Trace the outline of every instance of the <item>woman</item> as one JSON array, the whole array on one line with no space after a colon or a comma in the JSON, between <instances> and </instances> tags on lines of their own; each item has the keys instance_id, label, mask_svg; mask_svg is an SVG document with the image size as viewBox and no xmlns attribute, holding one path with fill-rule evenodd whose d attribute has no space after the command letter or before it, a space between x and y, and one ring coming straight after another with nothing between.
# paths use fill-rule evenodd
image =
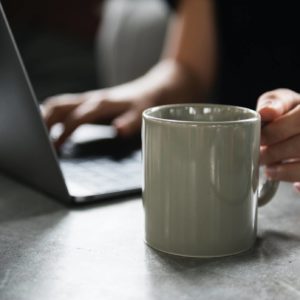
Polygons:
<instances>
[{"instance_id":1,"label":"woman","mask_svg":"<svg viewBox=\"0 0 300 300\"><path fill-rule=\"evenodd\" d=\"M300 191L300 95L292 90L297 90L299 82L298 77L300 47L297 37L297 10L293 1L282 6L272 2L272 7L259 0L248 1L202 0L182 0L178 3L176 15L170 27L162 59L156 66L141 78L123 85L107 89L87 92L80 94L68 94L49 98L45 105L45 119L49 129L57 122L64 123L64 131L55 144L59 147L80 124L94 122L111 122L122 136L128 136L140 130L142 110L151 106L171 103L203 101L207 102L211 94L216 94L217 102L252 107L257 106L263 121L268 123L262 131L261 163L266 165L266 175L273 179L294 182L295 187Z\"/></svg>"}]
</instances>

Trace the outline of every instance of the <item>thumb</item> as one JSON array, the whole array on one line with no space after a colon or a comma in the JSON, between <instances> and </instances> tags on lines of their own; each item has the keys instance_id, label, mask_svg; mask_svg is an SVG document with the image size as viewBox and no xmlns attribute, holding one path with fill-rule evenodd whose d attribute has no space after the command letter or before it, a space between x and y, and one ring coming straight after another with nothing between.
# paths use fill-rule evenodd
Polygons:
<instances>
[{"instance_id":1,"label":"thumb","mask_svg":"<svg viewBox=\"0 0 300 300\"><path fill-rule=\"evenodd\" d=\"M139 111L135 110L130 110L113 120L112 124L116 129L119 135L123 137L128 137L133 135L139 131L141 126L141 115L142 115Z\"/></svg>"},{"instance_id":2,"label":"thumb","mask_svg":"<svg viewBox=\"0 0 300 300\"><path fill-rule=\"evenodd\" d=\"M277 90L271 91L264 94L258 99L257 110L260 114L263 122L269 122L274 120L281 116L294 107L299 103L299 95L291 90L285 89L279 89Z\"/></svg>"}]
</instances>

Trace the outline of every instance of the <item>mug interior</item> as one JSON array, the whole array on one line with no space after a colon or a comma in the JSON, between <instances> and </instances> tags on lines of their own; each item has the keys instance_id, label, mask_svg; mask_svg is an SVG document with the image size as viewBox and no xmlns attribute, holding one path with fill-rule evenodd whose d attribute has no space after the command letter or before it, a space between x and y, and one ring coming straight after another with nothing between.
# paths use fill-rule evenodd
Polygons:
<instances>
[{"instance_id":1,"label":"mug interior","mask_svg":"<svg viewBox=\"0 0 300 300\"><path fill-rule=\"evenodd\" d=\"M231 106L225 105L203 104L181 104L177 105L169 105L156 107L148 109L144 113L144 117L146 118L163 121L183 122L204 123L209 123L213 122L215 123L248 121L255 120L259 119L258 113L250 109L241 107Z\"/></svg>"}]
</instances>

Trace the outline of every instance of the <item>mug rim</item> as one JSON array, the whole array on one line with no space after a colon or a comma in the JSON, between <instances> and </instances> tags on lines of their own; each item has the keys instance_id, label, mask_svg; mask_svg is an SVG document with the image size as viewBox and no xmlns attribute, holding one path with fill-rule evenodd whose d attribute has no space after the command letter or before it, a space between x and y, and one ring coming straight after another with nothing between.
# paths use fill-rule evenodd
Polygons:
<instances>
[{"instance_id":1,"label":"mug rim","mask_svg":"<svg viewBox=\"0 0 300 300\"><path fill-rule=\"evenodd\" d=\"M261 120L260 115L257 111L245 107L239 106L222 104L200 103L182 103L180 104L170 104L151 107L143 111L142 115L144 120L157 122L160 123L183 124L194 125L206 125L210 126L219 125L226 125L244 123L259 121ZM160 110L164 108L171 108L175 107L199 107L216 108L221 107L225 108L225 107L238 109L249 113L254 116L244 119L240 120L220 121L206 121L192 120L194 121L188 120L177 120L169 118L162 118L149 115L153 112Z\"/></svg>"}]
</instances>

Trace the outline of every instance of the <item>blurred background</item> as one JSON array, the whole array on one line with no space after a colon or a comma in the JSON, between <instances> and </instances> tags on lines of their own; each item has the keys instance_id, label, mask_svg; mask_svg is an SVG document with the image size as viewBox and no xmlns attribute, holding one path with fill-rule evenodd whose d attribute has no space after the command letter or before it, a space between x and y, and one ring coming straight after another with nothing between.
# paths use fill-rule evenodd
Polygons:
<instances>
[{"instance_id":1,"label":"blurred background","mask_svg":"<svg viewBox=\"0 0 300 300\"><path fill-rule=\"evenodd\" d=\"M101 7L102 0L29 0L25 1L15 0L2 0L3 5L28 72L39 101L53 94L68 92L77 92L88 89L92 89L97 87L97 81L95 65L94 44L94 38L100 23Z\"/></svg>"},{"instance_id":2,"label":"blurred background","mask_svg":"<svg viewBox=\"0 0 300 300\"><path fill-rule=\"evenodd\" d=\"M116 85L133 79L143 74L159 60L165 34L170 15L169 7L161 0L68 0L29 0L25 1L15 0L1 0L2 4L6 13L30 78L39 101L56 94L80 92L93 89Z\"/></svg>"}]
</instances>

